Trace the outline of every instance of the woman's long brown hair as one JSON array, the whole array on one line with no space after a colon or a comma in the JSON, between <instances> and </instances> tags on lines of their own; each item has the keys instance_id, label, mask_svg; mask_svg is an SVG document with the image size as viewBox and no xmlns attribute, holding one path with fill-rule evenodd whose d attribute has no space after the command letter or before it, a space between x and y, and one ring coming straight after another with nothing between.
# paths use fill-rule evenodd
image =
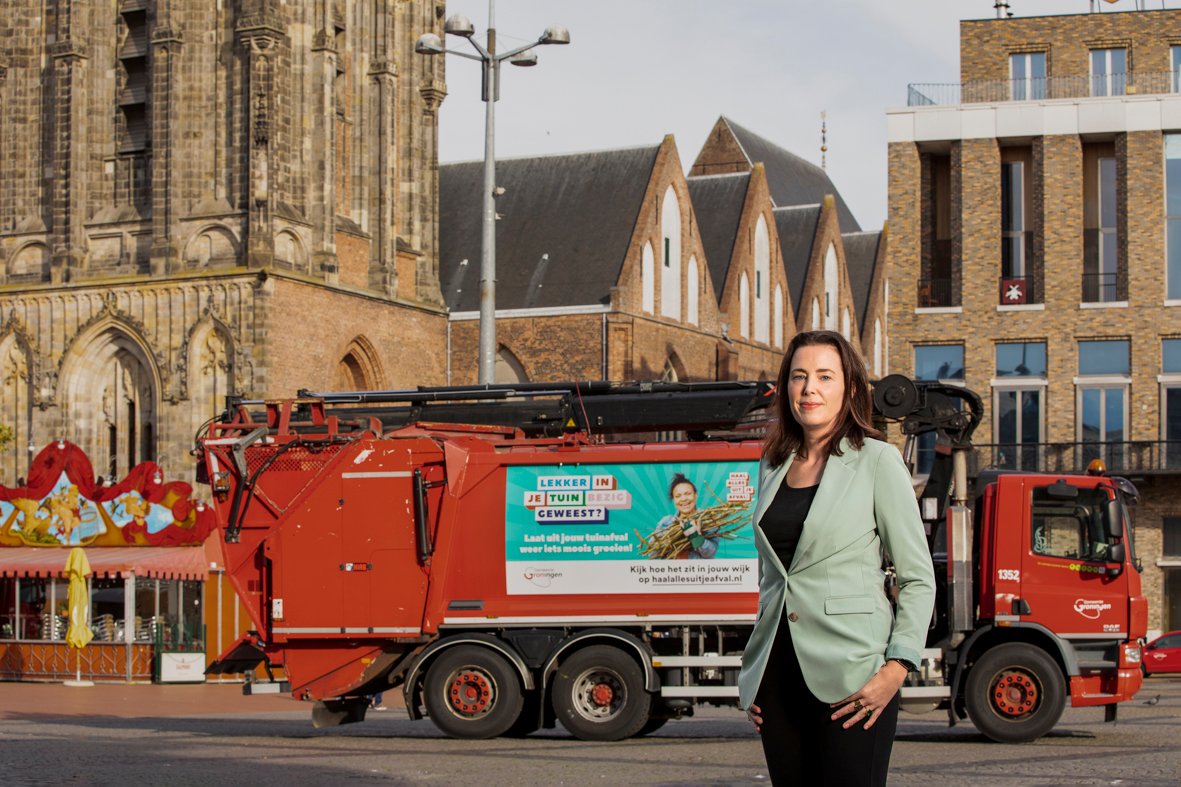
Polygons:
<instances>
[{"instance_id":1,"label":"woman's long brown hair","mask_svg":"<svg viewBox=\"0 0 1181 787\"><path fill-rule=\"evenodd\" d=\"M850 343L840 333L824 330L798 333L790 342L784 355L778 375L776 401L773 408L778 420L771 428L764 446L764 457L770 467L779 467L794 453L807 457L803 429L795 419L788 393L793 358L797 350L806 346L825 345L833 347L839 355L844 376L845 392L835 425L825 446L828 455L841 455L840 444L847 437L854 449L861 450L866 438L885 439L884 435L872 425L872 405L865 365Z\"/></svg>"}]
</instances>

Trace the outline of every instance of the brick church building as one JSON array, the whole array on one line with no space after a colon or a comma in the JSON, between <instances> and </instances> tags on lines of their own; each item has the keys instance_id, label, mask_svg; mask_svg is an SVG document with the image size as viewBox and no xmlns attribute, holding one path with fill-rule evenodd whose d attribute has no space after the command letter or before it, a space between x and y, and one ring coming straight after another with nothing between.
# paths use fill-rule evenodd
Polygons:
<instances>
[{"instance_id":1,"label":"brick church building","mask_svg":"<svg viewBox=\"0 0 1181 787\"><path fill-rule=\"evenodd\" d=\"M26 472L30 448L60 436L79 443L94 460L96 472L119 477L140 460L157 459L173 475L188 474L194 431L223 406L225 394L291 395L298 387L355 389L445 383L446 318L438 282L437 227L437 109L445 93L442 59L414 55L414 40L424 32L442 33L443 2L425 0L370 4L347 0L323 4L248 0L231 4L129 0L110 6L53 1L34 4L17 0L0 28L0 262L0 423L12 425L17 439L0 461L0 477L10 483ZM417 351L404 352L411 335Z\"/></svg>"},{"instance_id":2,"label":"brick church building","mask_svg":"<svg viewBox=\"0 0 1181 787\"><path fill-rule=\"evenodd\" d=\"M496 184L505 190L497 201L497 382L584 379L689 381L774 378L785 346L797 331L823 327L841 332L863 350L871 375L885 375L885 232L863 232L823 170L724 117L718 120L687 174L675 141L670 135L658 144L627 149L500 160ZM474 382L478 335L481 162L461 162L440 167L440 261L443 294L449 307L450 377L457 383Z\"/></svg>"}]
</instances>

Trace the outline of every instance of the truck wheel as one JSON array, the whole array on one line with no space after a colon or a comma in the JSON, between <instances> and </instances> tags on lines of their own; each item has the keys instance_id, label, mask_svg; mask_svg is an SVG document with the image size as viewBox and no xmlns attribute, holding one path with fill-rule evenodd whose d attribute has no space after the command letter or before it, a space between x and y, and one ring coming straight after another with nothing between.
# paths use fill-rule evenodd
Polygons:
<instances>
[{"instance_id":1,"label":"truck wheel","mask_svg":"<svg viewBox=\"0 0 1181 787\"><path fill-rule=\"evenodd\" d=\"M1040 648L1022 643L1009 643L998 646L984 654L975 664L967 676L966 703L969 717L981 733L998 742L1028 742L1043 736L1057 723L1065 707L1065 680L1057 663Z\"/></svg>"},{"instance_id":2,"label":"truck wheel","mask_svg":"<svg viewBox=\"0 0 1181 787\"><path fill-rule=\"evenodd\" d=\"M424 688L424 703L430 719L441 731L455 738L472 739L492 738L504 733L518 720L523 704L522 690L516 672L505 658L486 648L464 645L446 651L428 668Z\"/></svg>"},{"instance_id":3,"label":"truck wheel","mask_svg":"<svg viewBox=\"0 0 1181 787\"><path fill-rule=\"evenodd\" d=\"M638 664L626 654L611 646L592 646L579 651L563 662L555 677L553 688L553 705L556 716L573 735L584 740L615 741L636 735L648 721L652 697L644 690L642 673Z\"/></svg>"}]
</instances>

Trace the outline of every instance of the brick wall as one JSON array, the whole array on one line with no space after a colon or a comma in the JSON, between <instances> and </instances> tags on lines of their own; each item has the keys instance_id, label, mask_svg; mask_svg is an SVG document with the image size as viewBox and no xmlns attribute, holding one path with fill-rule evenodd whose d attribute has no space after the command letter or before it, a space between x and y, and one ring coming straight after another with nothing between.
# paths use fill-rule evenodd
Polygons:
<instances>
[{"instance_id":1,"label":"brick wall","mask_svg":"<svg viewBox=\"0 0 1181 787\"><path fill-rule=\"evenodd\" d=\"M1047 73L1051 76L1088 76L1090 72L1089 50L1093 48L1128 47L1128 71L1167 72L1172 70L1169 50L1181 34L1181 10L1148 11L1024 17L995 20L962 21L960 26L961 80L1009 80L1009 54L1014 52L1045 51L1047 55Z\"/></svg>"}]
</instances>

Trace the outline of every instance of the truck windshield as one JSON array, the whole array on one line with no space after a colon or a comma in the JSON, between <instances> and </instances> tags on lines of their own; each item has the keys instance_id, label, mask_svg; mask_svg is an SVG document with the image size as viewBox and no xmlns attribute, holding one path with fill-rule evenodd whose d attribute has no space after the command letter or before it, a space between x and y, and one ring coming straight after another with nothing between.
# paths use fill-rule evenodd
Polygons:
<instances>
[{"instance_id":1,"label":"truck windshield","mask_svg":"<svg viewBox=\"0 0 1181 787\"><path fill-rule=\"evenodd\" d=\"M1042 486L1032 489L1032 549L1035 554L1057 557L1101 562L1106 560L1110 545L1104 520L1104 509L1108 498L1103 489L1078 489L1078 498L1066 499L1051 496L1048 491L1051 487Z\"/></svg>"}]
</instances>

